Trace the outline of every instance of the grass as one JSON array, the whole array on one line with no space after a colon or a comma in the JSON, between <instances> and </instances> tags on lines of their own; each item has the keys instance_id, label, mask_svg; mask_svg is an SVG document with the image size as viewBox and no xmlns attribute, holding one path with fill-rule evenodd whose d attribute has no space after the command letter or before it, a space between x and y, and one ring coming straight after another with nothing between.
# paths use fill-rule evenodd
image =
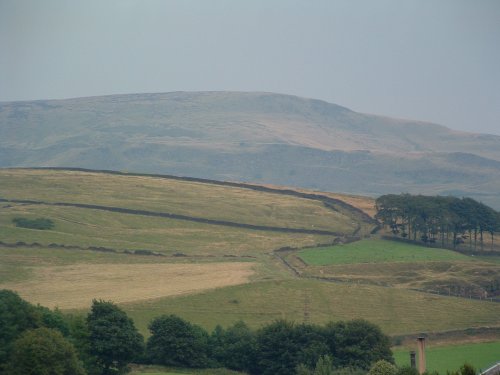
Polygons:
<instances>
[{"instance_id":1,"label":"grass","mask_svg":"<svg viewBox=\"0 0 500 375\"><path fill-rule=\"evenodd\" d=\"M247 189L202 183L150 177L117 175L66 171L0 169L0 189L3 198L12 199L38 200L48 202L66 202L92 204L172 213L190 216L252 224L296 228L311 228L350 233L356 228L350 217L325 207L321 202L296 197L256 191Z\"/></svg>"},{"instance_id":2,"label":"grass","mask_svg":"<svg viewBox=\"0 0 500 375\"><path fill-rule=\"evenodd\" d=\"M314 280L299 280L293 279L256 282L244 285L227 287L195 294L122 305L143 333L147 335L147 325L151 319L162 314L175 314L211 330L218 324L226 326L243 319L250 326L255 328L281 318L303 322L306 311L310 322L322 324L332 320L346 320L361 318L369 320L381 326L384 332L391 335L415 332L443 331L483 326L500 326L500 304L450 297L436 296L425 293L366 285L327 283Z\"/></svg>"},{"instance_id":3,"label":"grass","mask_svg":"<svg viewBox=\"0 0 500 375\"><path fill-rule=\"evenodd\" d=\"M155 264L82 264L69 266L39 267L35 268L29 280L0 284L0 289L7 289L14 290L19 293L21 297L31 302L52 308L58 307L64 309L86 308L90 306L93 299L112 300L117 303L146 300L154 298L198 292L203 290L238 284L247 283L254 272L252 263L226 263L185 264L181 263L175 264L162 263Z\"/></svg>"},{"instance_id":4,"label":"grass","mask_svg":"<svg viewBox=\"0 0 500 375\"><path fill-rule=\"evenodd\" d=\"M21 241L28 243L36 242L46 246L52 243L86 247L91 246L101 246L119 250L130 249L149 249L167 254L182 253L188 255L244 255L257 256L283 246L304 246L333 241L332 237L320 235L280 233L197 223L172 219L132 215L81 208L10 204L7 208L3 205L0 221L0 239L5 242L14 243ZM21 215L28 218L42 216L51 218L55 225L54 229L42 231L16 227L12 219Z\"/></svg>"},{"instance_id":5,"label":"grass","mask_svg":"<svg viewBox=\"0 0 500 375\"><path fill-rule=\"evenodd\" d=\"M306 318L315 323L361 318L373 321L389 334L396 335L418 332L455 330L484 326L500 326L500 304L432 295L401 289L351 283L337 283L295 278L272 253L275 248L309 246L334 241L332 236L282 233L221 226L72 207L2 203L0 207L0 240L7 243L40 243L40 247L0 247L0 286L18 290L31 301L78 311L86 311L81 301L99 297L114 300L124 307L145 335L150 319L165 313L177 314L210 330L217 324L226 326L242 319L255 328L280 318L301 322ZM349 217L329 209L319 202L238 188L146 177L55 171L0 170L0 189L2 198L85 203L170 212L193 216L263 225L334 230L349 234L357 224ZM394 275L399 286L416 278L424 283L429 276L441 274L469 280L479 277L495 277L490 268L472 258L444 250L430 249L398 243L377 240L332 247L328 250L312 249L301 252L301 256L316 256L320 265L303 266L302 272L308 275L345 273L346 281L357 273L366 278ZM162 253L162 257L96 252L86 250L49 248L52 243L82 247L101 246L121 251L147 249ZM16 216L30 219L44 217L54 221L54 229L42 231L16 227L12 221ZM359 206L369 210L371 202L353 197ZM355 267L378 267L370 270Z\"/></svg>"},{"instance_id":6,"label":"grass","mask_svg":"<svg viewBox=\"0 0 500 375\"><path fill-rule=\"evenodd\" d=\"M442 249L428 248L416 245L392 241L377 239L371 239L369 240L363 240L347 244L329 247L305 250L298 253L298 256L309 265L321 266L328 265L344 264L365 263L409 262L436 261L451 261L456 260L465 261L470 260L470 257L448 250Z\"/></svg>"},{"instance_id":7,"label":"grass","mask_svg":"<svg viewBox=\"0 0 500 375\"><path fill-rule=\"evenodd\" d=\"M500 360L499 354L500 352L500 341L461 345L454 345L434 347L429 343L426 349L426 359L428 371L436 371L442 374L446 374L446 372L456 370L466 362L471 364L478 370L480 369L485 370L490 365ZM394 351L394 355L397 365L402 366L409 365L409 349L398 349ZM410 350L416 350L416 347Z\"/></svg>"},{"instance_id":8,"label":"grass","mask_svg":"<svg viewBox=\"0 0 500 375\"><path fill-rule=\"evenodd\" d=\"M431 248L393 241L372 239L355 242L344 245L322 248L309 249L288 256L289 261L299 269L303 276L313 277L332 278L338 281L358 282L393 287L424 290L442 294L481 298L494 298L499 295L494 286L500 282L500 269L497 263L491 261L497 257L474 257L461 254L450 250ZM304 262L297 261L296 255Z\"/></svg>"}]
</instances>

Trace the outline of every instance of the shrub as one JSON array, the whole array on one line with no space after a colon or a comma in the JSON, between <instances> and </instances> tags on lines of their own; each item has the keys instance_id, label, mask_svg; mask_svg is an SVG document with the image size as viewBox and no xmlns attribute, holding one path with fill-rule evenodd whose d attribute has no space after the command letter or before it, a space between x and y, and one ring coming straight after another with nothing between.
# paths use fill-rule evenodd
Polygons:
<instances>
[{"instance_id":1,"label":"shrub","mask_svg":"<svg viewBox=\"0 0 500 375\"><path fill-rule=\"evenodd\" d=\"M45 218L39 218L33 219L21 218L19 217L12 220L15 224L18 227L41 230L49 230L53 228L54 224L52 220Z\"/></svg>"}]
</instances>

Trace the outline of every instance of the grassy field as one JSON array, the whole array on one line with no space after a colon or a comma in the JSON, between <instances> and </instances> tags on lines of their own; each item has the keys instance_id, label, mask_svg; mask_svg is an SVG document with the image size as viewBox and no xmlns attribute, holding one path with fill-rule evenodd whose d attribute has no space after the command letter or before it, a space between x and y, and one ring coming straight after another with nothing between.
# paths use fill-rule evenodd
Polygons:
<instances>
[{"instance_id":1,"label":"grassy field","mask_svg":"<svg viewBox=\"0 0 500 375\"><path fill-rule=\"evenodd\" d=\"M52 243L86 247L91 246L101 246L119 250L130 249L149 249L167 254L182 253L188 255L246 255L257 256L283 246L304 246L331 242L333 237L320 235L272 232L197 223L186 221L126 214L79 208L13 204L0 204L0 240L10 243L21 241L28 243L36 242L46 246ZM15 216L28 218L47 217L54 221L55 229L43 231L16 227L12 220Z\"/></svg>"},{"instance_id":2,"label":"grassy field","mask_svg":"<svg viewBox=\"0 0 500 375\"><path fill-rule=\"evenodd\" d=\"M162 314L177 314L210 330L218 324L226 326L242 319L254 328L281 318L300 322L304 321L307 311L308 321L321 324L331 321L361 318L369 320L379 325L388 334L393 335L422 332L443 331L472 327L500 325L500 304L452 297L436 296L425 293L366 285L329 283L313 280L299 280L293 279L255 282L248 284L217 289L196 294L123 305L143 333L147 335L147 325L152 318Z\"/></svg>"},{"instance_id":3,"label":"grassy field","mask_svg":"<svg viewBox=\"0 0 500 375\"><path fill-rule=\"evenodd\" d=\"M490 365L500 360L500 341L495 342L477 343L473 344L441 346L433 347L432 343L428 343L426 350L426 358L428 371L437 371L441 374L446 374L446 372L456 370L466 362L471 364L478 370L485 370ZM416 350L416 344L414 348L400 349L394 350L395 363L400 366L409 365L409 350Z\"/></svg>"},{"instance_id":4,"label":"grassy field","mask_svg":"<svg viewBox=\"0 0 500 375\"><path fill-rule=\"evenodd\" d=\"M47 202L71 202L164 212L211 219L231 221L248 224L295 228L312 228L351 233L355 228L350 217L326 208L321 202L284 195L255 191L247 189L194 182L159 178L65 171L0 169L0 189L2 198L11 199L37 200Z\"/></svg>"},{"instance_id":5,"label":"grassy field","mask_svg":"<svg viewBox=\"0 0 500 375\"><path fill-rule=\"evenodd\" d=\"M288 259L301 272L303 276L328 278L340 281L357 282L402 288L425 290L441 294L480 298L497 298L500 281L500 269L497 262L499 257L492 256L474 257L443 249L430 248L394 241L371 239L338 246L310 249L288 255Z\"/></svg>"},{"instance_id":6,"label":"grassy field","mask_svg":"<svg viewBox=\"0 0 500 375\"><path fill-rule=\"evenodd\" d=\"M370 263L414 262L431 261L469 261L470 257L448 250L440 249L428 248L416 245L392 241L376 239L363 240L347 244L315 249L310 249L299 252L298 256L309 265L321 266L328 265L347 264Z\"/></svg>"}]
</instances>

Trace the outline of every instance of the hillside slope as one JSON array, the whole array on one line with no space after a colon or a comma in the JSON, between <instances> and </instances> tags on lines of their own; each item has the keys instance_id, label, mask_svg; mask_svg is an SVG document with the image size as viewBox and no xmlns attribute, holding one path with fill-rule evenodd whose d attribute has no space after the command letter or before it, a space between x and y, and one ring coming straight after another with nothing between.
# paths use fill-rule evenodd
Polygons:
<instances>
[{"instance_id":1,"label":"hillside slope","mask_svg":"<svg viewBox=\"0 0 500 375\"><path fill-rule=\"evenodd\" d=\"M496 136L456 132L439 125L356 113L346 108L321 101L267 93L213 92L118 95L64 100L0 103L0 167L29 166L58 166L173 174L225 180L248 181L372 195L402 191L416 193L470 195L500 209L500 137Z\"/></svg>"}]
</instances>

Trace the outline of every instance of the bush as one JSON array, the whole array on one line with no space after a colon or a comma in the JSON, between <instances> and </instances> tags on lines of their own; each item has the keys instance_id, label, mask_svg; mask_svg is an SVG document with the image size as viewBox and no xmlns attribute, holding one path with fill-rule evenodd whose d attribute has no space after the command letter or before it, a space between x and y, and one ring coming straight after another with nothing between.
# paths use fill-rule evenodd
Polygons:
<instances>
[{"instance_id":1,"label":"bush","mask_svg":"<svg viewBox=\"0 0 500 375\"><path fill-rule=\"evenodd\" d=\"M55 375L85 375L85 371L78 360L75 349L72 344L65 340L61 333L55 330L47 328L39 328L24 332L19 339L14 342L13 348L7 371L8 375L48 374Z\"/></svg>"},{"instance_id":2,"label":"bush","mask_svg":"<svg viewBox=\"0 0 500 375\"><path fill-rule=\"evenodd\" d=\"M30 229L45 230L49 230L53 228L55 223L51 220L46 218L26 219L28 218L15 218L11 221L13 221L17 227L27 228Z\"/></svg>"},{"instance_id":3,"label":"bush","mask_svg":"<svg viewBox=\"0 0 500 375\"><path fill-rule=\"evenodd\" d=\"M397 368L392 364L387 361L383 360L380 360L375 363L370 369L368 373L368 375L396 375L397 373Z\"/></svg>"}]
</instances>

